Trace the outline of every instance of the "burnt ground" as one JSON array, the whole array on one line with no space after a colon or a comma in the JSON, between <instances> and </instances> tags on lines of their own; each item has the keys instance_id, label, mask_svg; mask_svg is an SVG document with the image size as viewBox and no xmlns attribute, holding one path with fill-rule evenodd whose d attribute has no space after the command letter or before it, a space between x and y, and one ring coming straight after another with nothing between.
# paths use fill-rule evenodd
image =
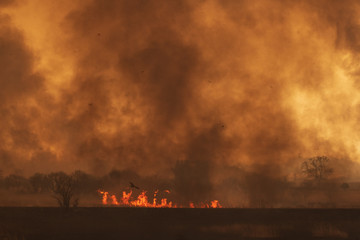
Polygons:
<instances>
[{"instance_id":1,"label":"burnt ground","mask_svg":"<svg viewBox=\"0 0 360 240\"><path fill-rule=\"evenodd\" d=\"M108 207L90 208L78 208L65 213L60 208L44 208L38 207L18 208L2 207L0 211L0 239L50 240L55 239L161 239L187 240L194 239L199 240L204 239L208 240L215 239L360 239L360 209L160 209L138 208L112 208Z\"/></svg>"}]
</instances>

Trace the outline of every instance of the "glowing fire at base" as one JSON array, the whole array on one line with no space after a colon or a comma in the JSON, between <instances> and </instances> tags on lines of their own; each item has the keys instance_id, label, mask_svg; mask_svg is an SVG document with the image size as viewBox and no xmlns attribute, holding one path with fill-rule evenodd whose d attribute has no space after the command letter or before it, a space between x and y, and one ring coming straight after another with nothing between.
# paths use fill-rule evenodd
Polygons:
<instances>
[{"instance_id":1,"label":"glowing fire at base","mask_svg":"<svg viewBox=\"0 0 360 240\"><path fill-rule=\"evenodd\" d=\"M102 204L105 205L119 206L128 207L138 207L161 208L182 208L186 207L191 208L222 208L218 200L214 200L209 203L211 204L201 203L198 205L196 205L191 201L188 206L179 206L174 204L170 201L168 202L167 198L163 198L158 201L157 196L158 190L155 191L152 203L149 202L145 191L143 191L138 195L136 199L132 200L131 198L132 194L132 191L126 193L124 190L122 193L122 198L118 200L115 195L109 195L109 192L98 190L98 191L102 196ZM167 193L170 193L169 189L164 191Z\"/></svg>"}]
</instances>

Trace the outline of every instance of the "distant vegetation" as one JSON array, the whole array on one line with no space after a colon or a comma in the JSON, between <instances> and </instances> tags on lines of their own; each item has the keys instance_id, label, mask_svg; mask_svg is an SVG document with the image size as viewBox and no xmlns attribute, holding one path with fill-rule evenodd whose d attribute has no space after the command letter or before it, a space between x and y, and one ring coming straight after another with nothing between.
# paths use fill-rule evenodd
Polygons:
<instances>
[{"instance_id":1,"label":"distant vegetation","mask_svg":"<svg viewBox=\"0 0 360 240\"><path fill-rule=\"evenodd\" d=\"M78 170L70 174L61 171L59 172L53 172L48 174L40 173L36 173L29 177L25 177L20 175L12 174L4 177L0 177L0 189L4 189L22 193L55 193L61 191L59 189L61 185L71 185L71 188L74 194L87 194L96 192L98 188L112 187L123 180L127 185L130 178L133 182L141 178L134 172L125 170L125 171L114 170L103 176L95 176L79 170Z\"/></svg>"},{"instance_id":2,"label":"distant vegetation","mask_svg":"<svg viewBox=\"0 0 360 240\"><path fill-rule=\"evenodd\" d=\"M334 171L329 165L330 159L326 156L315 156L317 157L310 158L303 162L302 165L302 172L308 177L313 179L317 181L321 181L327 179L327 177L331 175Z\"/></svg>"},{"instance_id":3,"label":"distant vegetation","mask_svg":"<svg viewBox=\"0 0 360 240\"><path fill-rule=\"evenodd\" d=\"M360 207L357 200L360 196L360 182L347 182L347 178L341 176L340 170L332 164L332 159L326 156L316 156L300 161L290 176L272 175L266 167L259 167L253 171L246 171L238 167L222 169L223 173L222 177L213 182L210 165L203 173L203 167L200 162L179 162L173 170L174 177L165 179L157 176L139 176L136 172L129 170L113 170L102 176L96 176L79 170L71 173L59 172L53 172L48 174L36 173L28 177L12 174L5 176L0 172L0 205L6 206L20 204L42 206L44 202L49 206L55 204L65 209L75 206L96 206L101 205L101 195L96 191L100 189L108 191L112 194L121 195L123 191L130 191L129 181L133 183L141 189L131 189L137 191L145 190L149 192L169 190L172 192L168 196L170 201L183 203L187 201L203 201L217 199L225 207L253 207L257 208L282 207Z\"/></svg>"},{"instance_id":4,"label":"distant vegetation","mask_svg":"<svg viewBox=\"0 0 360 240\"><path fill-rule=\"evenodd\" d=\"M59 206L65 209L68 209L73 206L77 206L81 201L81 197L87 198L89 196L100 199L97 192L98 189L104 189L118 192L124 190L129 190L129 181L132 181L141 187L141 189L152 191L156 189L172 189L171 184L165 180L154 177L141 177L133 171L125 170L113 170L107 174L102 176L95 176L79 170L75 171L75 172L68 174L64 172L52 172L48 174L40 173L36 173L29 177L13 174L4 177L0 175L0 191L5 191L20 194L23 196L30 195L40 195L55 199L54 203L56 202Z\"/></svg>"}]
</instances>

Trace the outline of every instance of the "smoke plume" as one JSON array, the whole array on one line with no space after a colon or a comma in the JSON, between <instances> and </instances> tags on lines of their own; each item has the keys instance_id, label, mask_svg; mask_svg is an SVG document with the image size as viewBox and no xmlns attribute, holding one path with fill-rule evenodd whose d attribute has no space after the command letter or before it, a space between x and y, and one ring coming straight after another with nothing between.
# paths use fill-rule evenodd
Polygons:
<instances>
[{"instance_id":1,"label":"smoke plume","mask_svg":"<svg viewBox=\"0 0 360 240\"><path fill-rule=\"evenodd\" d=\"M138 0L81 0L56 3L40 0L2 0L0 4L0 82L0 113L0 167L5 173L19 172L27 175L37 171L73 170L78 169L102 175L113 169L129 169L143 176L157 175L166 178L174 178L174 188L185 197L203 198L216 193L213 184L224 181L228 173L226 169L240 169L251 174L240 176L249 186L256 185L260 191L271 188L266 179L279 179L293 174L304 158L319 155L326 155L340 160L333 163L339 174L357 179L357 164L360 160L359 137L359 73L360 5L358 1L286 1L176 0L172 1ZM281 183L274 180L275 191Z\"/></svg>"}]
</instances>

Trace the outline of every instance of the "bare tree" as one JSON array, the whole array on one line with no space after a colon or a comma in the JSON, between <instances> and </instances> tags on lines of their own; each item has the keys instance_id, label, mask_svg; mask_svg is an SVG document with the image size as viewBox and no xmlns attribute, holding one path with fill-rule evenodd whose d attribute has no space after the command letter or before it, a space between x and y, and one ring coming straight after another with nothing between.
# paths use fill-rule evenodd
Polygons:
<instances>
[{"instance_id":1,"label":"bare tree","mask_svg":"<svg viewBox=\"0 0 360 240\"><path fill-rule=\"evenodd\" d=\"M73 199L74 195L74 189L75 181L73 177L66 174L62 172L57 172L59 173L53 173L49 175L49 179L51 180L51 184L50 189L53 195L52 195L58 202L59 206L67 210L70 208L71 200ZM75 199L74 204L75 205L77 205L78 199Z\"/></svg>"},{"instance_id":2,"label":"bare tree","mask_svg":"<svg viewBox=\"0 0 360 240\"><path fill-rule=\"evenodd\" d=\"M314 179L315 180L320 181L327 178L329 175L333 173L333 169L329 167L329 158L326 156L315 156L317 157L310 158L303 162L301 168L302 166L302 172L308 176L309 177Z\"/></svg>"}]
</instances>

